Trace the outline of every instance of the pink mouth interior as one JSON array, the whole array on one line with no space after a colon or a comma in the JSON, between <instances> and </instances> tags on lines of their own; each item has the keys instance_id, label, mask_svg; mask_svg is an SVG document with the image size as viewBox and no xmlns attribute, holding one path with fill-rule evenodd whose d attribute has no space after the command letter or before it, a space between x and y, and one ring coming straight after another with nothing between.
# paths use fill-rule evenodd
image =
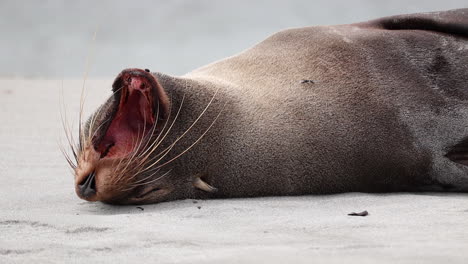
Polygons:
<instances>
[{"instance_id":1,"label":"pink mouth interior","mask_svg":"<svg viewBox=\"0 0 468 264\"><path fill-rule=\"evenodd\" d=\"M127 156L138 148L142 139L146 136L154 124L154 120L152 108L152 99L150 91L151 88L148 81L143 77L122 76L127 83L122 89L119 107L105 135L96 149L101 153L101 157L114 158L122 158Z\"/></svg>"}]
</instances>

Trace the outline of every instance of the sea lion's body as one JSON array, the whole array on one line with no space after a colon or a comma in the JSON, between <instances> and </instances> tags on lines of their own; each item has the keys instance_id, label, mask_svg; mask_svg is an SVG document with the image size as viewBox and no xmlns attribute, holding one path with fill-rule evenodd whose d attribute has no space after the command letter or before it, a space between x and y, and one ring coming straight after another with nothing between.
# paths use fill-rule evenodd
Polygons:
<instances>
[{"instance_id":1,"label":"sea lion's body","mask_svg":"<svg viewBox=\"0 0 468 264\"><path fill-rule=\"evenodd\" d=\"M407 191L468 191L468 167L462 164L465 160L464 140L468 137L468 9L392 17L358 24L301 28L279 32L243 53L201 68L177 78L155 73L156 79L172 100L171 115L176 115L182 102L178 119L168 137L165 147L175 140L197 119L214 95L214 101L197 123L171 151L173 157L185 150L202 135L221 111L219 117L204 137L188 151L166 166L173 191L162 200L193 198L320 194L357 191L368 192ZM198 177L217 189L216 193L193 188L191 180Z\"/></svg>"}]
</instances>

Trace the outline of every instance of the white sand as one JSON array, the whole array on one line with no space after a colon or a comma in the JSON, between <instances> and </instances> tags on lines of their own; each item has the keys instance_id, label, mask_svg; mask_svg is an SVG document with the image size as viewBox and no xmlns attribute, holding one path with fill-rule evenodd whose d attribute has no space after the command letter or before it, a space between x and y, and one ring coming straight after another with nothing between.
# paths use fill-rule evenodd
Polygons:
<instances>
[{"instance_id":1,"label":"white sand","mask_svg":"<svg viewBox=\"0 0 468 264\"><path fill-rule=\"evenodd\" d=\"M61 81L19 80L0 80L0 87L0 263L62 263L66 262L89 263L88 261L134 263L139 260L148 263L468 263L468 194L345 194L341 195L198 201L187 200L143 206L144 212L135 206L119 207L81 201L74 194L72 177L59 151L57 141L62 132L59 117L59 97ZM88 81L89 94L87 101L87 109L93 109L110 90L110 81ZM81 81L64 81L65 96L70 112L76 115ZM366 210L371 214L366 217L350 217L349 212Z\"/></svg>"}]
</instances>

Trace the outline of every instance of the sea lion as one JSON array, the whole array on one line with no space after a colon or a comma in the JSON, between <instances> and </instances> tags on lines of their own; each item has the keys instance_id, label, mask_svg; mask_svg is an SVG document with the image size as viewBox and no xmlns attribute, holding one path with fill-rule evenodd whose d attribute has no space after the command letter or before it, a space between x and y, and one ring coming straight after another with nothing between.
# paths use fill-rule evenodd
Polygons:
<instances>
[{"instance_id":1,"label":"sea lion","mask_svg":"<svg viewBox=\"0 0 468 264\"><path fill-rule=\"evenodd\" d=\"M126 69L119 74L112 85L113 94L89 119L81 128L78 146L73 151L77 164L68 158L74 170L77 195L85 200L119 204L142 204L189 198L193 199L319 194L346 192L437 191L468 192L468 59L468 8L450 11L394 16L357 24L290 29L279 32L240 54L205 66L180 77L175 77L140 69Z\"/></svg>"}]
</instances>

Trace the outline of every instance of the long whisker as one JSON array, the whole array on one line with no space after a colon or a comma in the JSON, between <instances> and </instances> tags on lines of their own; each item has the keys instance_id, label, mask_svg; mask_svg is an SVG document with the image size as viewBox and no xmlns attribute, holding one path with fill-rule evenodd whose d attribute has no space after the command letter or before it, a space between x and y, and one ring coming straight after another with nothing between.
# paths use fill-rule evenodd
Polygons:
<instances>
[{"instance_id":1,"label":"long whisker","mask_svg":"<svg viewBox=\"0 0 468 264\"><path fill-rule=\"evenodd\" d=\"M86 91L85 86L86 88L86 81L88 77L90 66L90 59L93 54L94 49L94 45L91 45L90 50L87 57L86 58L86 63L84 75L83 79L83 83L80 97L80 101L79 120L79 139L81 152L83 153L84 149L84 139L82 134L83 132L82 128L83 122L83 118L84 104L86 96L85 91ZM94 44L96 39L98 28L96 28L96 29L93 36L92 43L93 44Z\"/></svg>"},{"instance_id":2,"label":"long whisker","mask_svg":"<svg viewBox=\"0 0 468 264\"><path fill-rule=\"evenodd\" d=\"M110 117L102 122L98 127L99 128L94 129L97 117L101 114L102 110L106 105L104 104L102 104L93 115L90 120L88 130L87 137L85 140L86 142L91 143L96 134L101 128L104 124L111 120L111 117ZM106 101L113 97L118 92L123 88L121 87L111 94L106 100ZM92 133L90 132L95 131Z\"/></svg>"},{"instance_id":3,"label":"long whisker","mask_svg":"<svg viewBox=\"0 0 468 264\"><path fill-rule=\"evenodd\" d=\"M119 182L125 174L128 166L132 163L139 152L143 143L145 135L146 127L146 116L144 116L143 124L144 123L143 129L141 135L141 140L140 138L140 134L138 131L137 135L136 144L133 144L132 142L132 146L138 144L132 151L133 152L131 157L130 158L126 163L125 167L122 169L120 175L119 174L116 178L116 182Z\"/></svg>"},{"instance_id":4,"label":"long whisker","mask_svg":"<svg viewBox=\"0 0 468 264\"><path fill-rule=\"evenodd\" d=\"M127 159L125 159L124 167L118 171L120 171L120 174L115 177L115 182L120 182L127 170L128 166L132 163L133 159L135 156L136 151L132 150L132 152L133 152L131 157ZM139 141L139 131L138 131L136 139L133 136L132 139L132 146L136 145ZM119 162L119 166L122 161L123 159Z\"/></svg>"},{"instance_id":5,"label":"long whisker","mask_svg":"<svg viewBox=\"0 0 468 264\"><path fill-rule=\"evenodd\" d=\"M135 177L140 173L143 168L144 170L144 162L149 156L159 145L173 126L178 117L183 104L183 102L185 98L185 93L183 99L182 97L182 102L172 123L166 132L161 140L159 140L160 136L163 135L164 131L166 127L169 122L171 113L173 111L169 111L169 114L160 133L159 133L157 137L153 142L148 149L152 148L151 149L151 151L145 155L137 165L136 167L139 168L137 172L132 174L134 175L128 180L134 179L133 178ZM119 170L120 172L120 176L118 176L118 181L122 180L123 175L127 173L127 171L125 170ZM172 107L172 103L171 102L170 107Z\"/></svg>"},{"instance_id":6,"label":"long whisker","mask_svg":"<svg viewBox=\"0 0 468 264\"><path fill-rule=\"evenodd\" d=\"M132 185L132 189L133 188L144 185L150 184L163 178L168 175L171 171L172 170L168 170L167 172L160 176L152 180L146 182L142 182L137 184ZM156 173L151 174L153 175L149 175L152 176L156 174ZM146 177L149 178L151 177Z\"/></svg>"},{"instance_id":7,"label":"long whisker","mask_svg":"<svg viewBox=\"0 0 468 264\"><path fill-rule=\"evenodd\" d=\"M169 164L177 159L183 155L187 152L201 140L209 131L216 122L224 110L226 105L227 104L225 104L216 117L210 125L205 131L196 141L183 151L177 155L173 158L166 162L156 167L156 168L160 168Z\"/></svg>"},{"instance_id":8,"label":"long whisker","mask_svg":"<svg viewBox=\"0 0 468 264\"><path fill-rule=\"evenodd\" d=\"M72 134L66 115L66 109L64 101L63 86L63 79L62 81L61 90L59 98L60 112L62 127L64 130L67 141L70 148L75 159L75 162L77 162L77 154L75 149L74 146ZM63 152L64 155L67 160L71 166L76 168L76 166L71 160L67 152Z\"/></svg>"},{"instance_id":9,"label":"long whisker","mask_svg":"<svg viewBox=\"0 0 468 264\"><path fill-rule=\"evenodd\" d=\"M138 156L138 152L139 152L143 144L146 130L146 123L147 125L146 119L146 115L144 115L143 118L143 127L141 135L141 140L139 137L139 132L137 135L138 142L137 140L138 145L134 151L133 157L134 157Z\"/></svg>"},{"instance_id":10,"label":"long whisker","mask_svg":"<svg viewBox=\"0 0 468 264\"><path fill-rule=\"evenodd\" d=\"M153 169L147 171L147 173L151 173L152 174L156 173L162 169L157 168L153 168ZM135 173L132 177L128 179L128 182L131 182L132 179L139 175L138 173L139 172ZM139 181L133 182L136 183L141 182L141 180L137 180Z\"/></svg>"},{"instance_id":11,"label":"long whisker","mask_svg":"<svg viewBox=\"0 0 468 264\"><path fill-rule=\"evenodd\" d=\"M68 154L65 150L65 149L62 144L59 144L59 148L65 158L67 162L70 166L72 169L72 170L76 169L76 165L73 162Z\"/></svg>"},{"instance_id":12,"label":"long whisker","mask_svg":"<svg viewBox=\"0 0 468 264\"><path fill-rule=\"evenodd\" d=\"M157 170L157 168L149 169L144 167L145 164L144 163L139 166L139 170L137 171L136 172L130 179L130 180L132 179L142 172L146 172L154 170ZM171 147L164 150L163 151L157 155L161 154L165 154L164 155L168 152L172 150L172 147L175 145L171 145Z\"/></svg>"},{"instance_id":13,"label":"long whisker","mask_svg":"<svg viewBox=\"0 0 468 264\"><path fill-rule=\"evenodd\" d=\"M196 119L185 132L174 141L171 145L175 145L178 141L182 139L194 126L198 123L201 118L207 111L212 104L214 100L220 89L221 88L218 88L215 93L212 97L207 105L204 109ZM157 160L155 161L150 165L146 168L150 168L154 166L162 160L169 152L167 152ZM174 146L170 147L172 148Z\"/></svg>"},{"instance_id":14,"label":"long whisker","mask_svg":"<svg viewBox=\"0 0 468 264\"><path fill-rule=\"evenodd\" d=\"M123 191L127 191L133 188L144 185L150 184L161 179L166 176L172 171L170 170L167 171L167 172L160 176L150 181L146 182L141 182L137 184L133 184ZM145 180L150 178L155 175L158 171L154 172L156 173L153 173L149 176L145 178Z\"/></svg>"},{"instance_id":15,"label":"long whisker","mask_svg":"<svg viewBox=\"0 0 468 264\"><path fill-rule=\"evenodd\" d=\"M143 129L141 133L141 140L140 137L140 127L138 130L137 136L134 144L132 139L132 146L136 145L138 145L134 147L132 151L133 152L131 156L128 160L126 166L121 170L124 172L126 171L128 166L133 163L135 157L136 157L139 150L142 144L145 132L146 124L146 118L144 115L144 121L143 119L144 124ZM123 172L117 179L117 182L120 181L120 180L124 174Z\"/></svg>"},{"instance_id":16,"label":"long whisker","mask_svg":"<svg viewBox=\"0 0 468 264\"><path fill-rule=\"evenodd\" d=\"M72 140L70 134L71 133L67 127L66 123L63 118L62 113L60 113L61 115L62 123L68 144L71 149L72 153L75 158L76 161L77 159L77 155L73 145Z\"/></svg>"},{"instance_id":17,"label":"long whisker","mask_svg":"<svg viewBox=\"0 0 468 264\"><path fill-rule=\"evenodd\" d=\"M173 126L178 118L184 102L185 98L185 92L182 98L182 100L175 117L168 129L165 131L166 127L169 122L171 116L173 104L172 103L172 96L171 99L170 107L169 111L168 116L165 121L163 127L157 137L153 142L138 158L140 161L138 165L135 167L140 167L140 169L133 175L135 176L140 173L143 168L144 170L144 165L146 161L149 157L159 146L164 140L171 130ZM168 149L166 149L159 153L156 157L165 152ZM158 116L159 114L159 100L158 102ZM186 88L187 86L187 82L186 80L185 87ZM164 136L160 139L161 135L163 135ZM156 124L154 125L157 125L157 121ZM155 158L154 156L153 159Z\"/></svg>"},{"instance_id":18,"label":"long whisker","mask_svg":"<svg viewBox=\"0 0 468 264\"><path fill-rule=\"evenodd\" d=\"M162 169L157 168L159 169L150 170L153 171L150 176L148 176L144 178L134 182L132 182L132 185L137 184L143 182L152 176L160 171Z\"/></svg>"},{"instance_id":19,"label":"long whisker","mask_svg":"<svg viewBox=\"0 0 468 264\"><path fill-rule=\"evenodd\" d=\"M140 169L129 179L132 179L138 175L144 168L145 170L144 165L146 160L154 151L164 139L169 132L173 126L178 117L182 107L185 97L185 93L184 95L181 104L173 121L161 140L159 140L160 136L163 135L165 128L169 122L171 113L171 109L167 118L161 131L153 142L148 149L152 148L150 152L146 154L144 158L141 158L141 160L137 165L136 167ZM172 107L172 103L171 102L170 107ZM164 153L165 149L161 152Z\"/></svg>"},{"instance_id":20,"label":"long whisker","mask_svg":"<svg viewBox=\"0 0 468 264\"><path fill-rule=\"evenodd\" d=\"M149 137L147 141L146 139L146 143L144 147L144 151L140 154L139 154L137 158L139 159L143 157L155 143L157 141L157 137L155 140L148 148L148 146L151 137L156 129L158 123L159 117L159 111L160 113L159 104L159 99L158 101L157 108L157 112L155 120L156 120L152 127L151 131L148 133ZM170 116L170 113L169 114ZM159 138L159 135L158 136Z\"/></svg>"},{"instance_id":21,"label":"long whisker","mask_svg":"<svg viewBox=\"0 0 468 264\"><path fill-rule=\"evenodd\" d=\"M109 98L113 97L114 95L115 97L115 94L121 91L124 87L122 86L120 87L114 92L112 94ZM120 166L124 160L125 159L120 159L119 163L116 165L116 168L120 168ZM114 119L116 118L114 115Z\"/></svg>"},{"instance_id":22,"label":"long whisker","mask_svg":"<svg viewBox=\"0 0 468 264\"><path fill-rule=\"evenodd\" d=\"M162 141L170 130L177 119L178 115L179 114L177 114L173 122L166 133L166 134L161 141L159 141L157 145L147 154L144 160L139 164L144 165L146 161L155 150L162 142ZM175 143L171 143L167 148L163 150L159 153L150 159L148 160L150 161L155 159L162 155L164 156L170 152L175 145ZM138 173L145 171L146 171L151 168L146 167L146 168L143 166Z\"/></svg>"},{"instance_id":23,"label":"long whisker","mask_svg":"<svg viewBox=\"0 0 468 264\"><path fill-rule=\"evenodd\" d=\"M167 136L172 129L174 125L178 118L184 103L185 99L185 92L184 94L179 107L175 117L171 124L167 130L164 135L158 142L158 140L154 141L157 142L157 143L146 156L145 159L157 149ZM161 151L164 152L164 151L165 150ZM159 139L159 136L158 137Z\"/></svg>"},{"instance_id":24,"label":"long whisker","mask_svg":"<svg viewBox=\"0 0 468 264\"><path fill-rule=\"evenodd\" d=\"M108 118L102 122L93 133L92 136L89 137L89 142L92 142L92 140L96 135L96 134L102 127L104 125L112 119L110 118Z\"/></svg>"}]
</instances>

